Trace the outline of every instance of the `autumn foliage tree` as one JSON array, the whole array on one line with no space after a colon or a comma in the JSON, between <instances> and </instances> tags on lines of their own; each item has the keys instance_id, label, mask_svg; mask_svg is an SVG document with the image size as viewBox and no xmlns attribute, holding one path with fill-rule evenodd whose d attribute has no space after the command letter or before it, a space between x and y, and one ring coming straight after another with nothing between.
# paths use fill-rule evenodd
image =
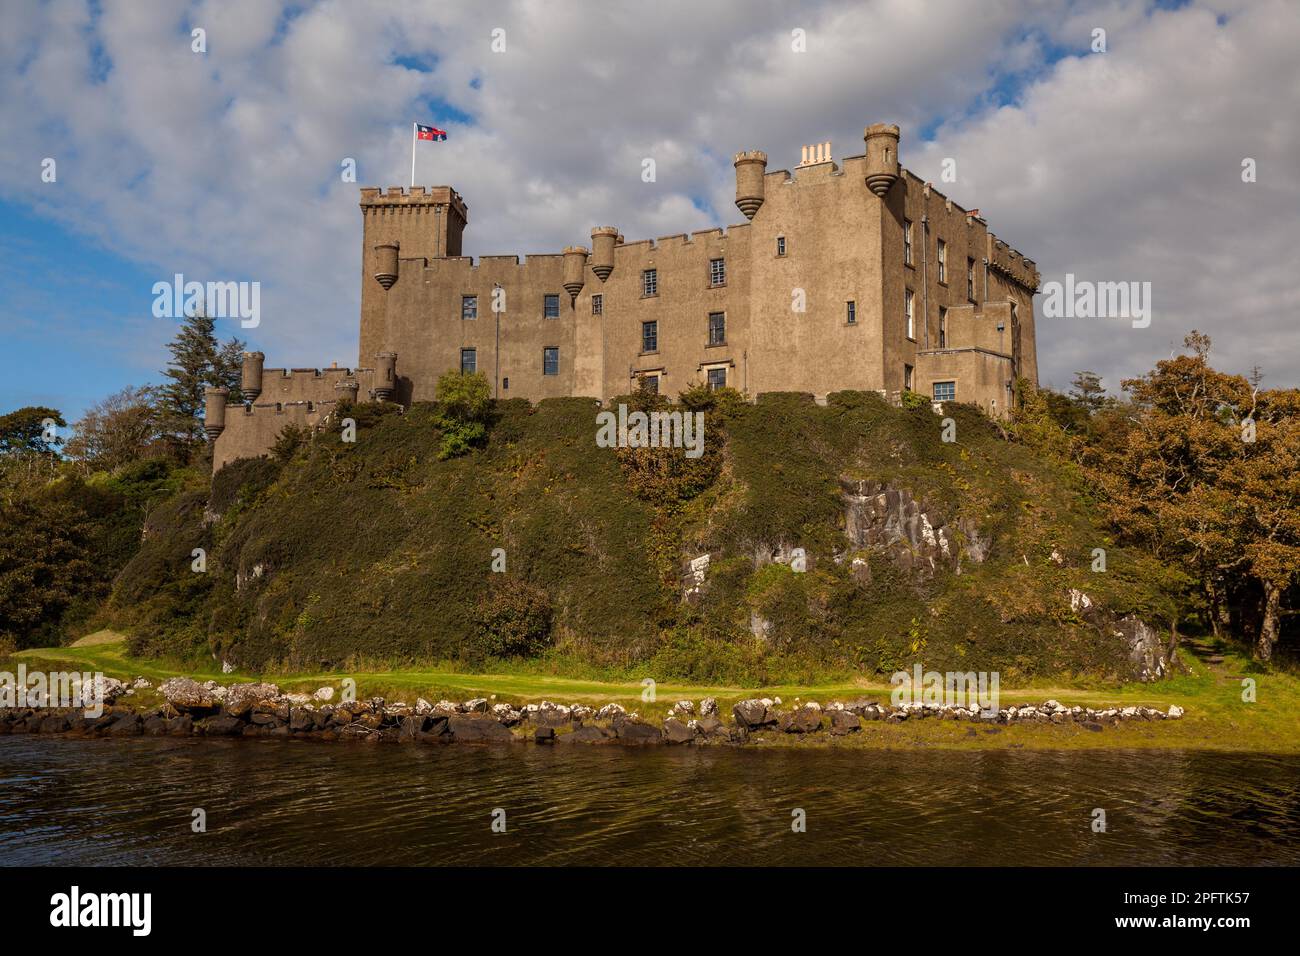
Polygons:
<instances>
[{"instance_id":1,"label":"autumn foliage tree","mask_svg":"<svg viewBox=\"0 0 1300 956\"><path fill-rule=\"evenodd\" d=\"M1081 464L1111 522L1125 538L1144 544L1158 556L1186 567L1199 583L1213 630L1221 634L1230 628L1249 633L1256 659L1269 660L1278 639L1286 592L1300 580L1300 391L1260 389L1245 378L1216 371L1209 363L1210 338L1194 331L1184 340L1188 352L1160 362L1148 374L1121 383L1129 402L1105 404L1093 393L1083 396L1096 423L1083 435L1064 434L1045 439L1048 403L1029 403L1030 417L1022 431L1042 445Z\"/></svg>"}]
</instances>

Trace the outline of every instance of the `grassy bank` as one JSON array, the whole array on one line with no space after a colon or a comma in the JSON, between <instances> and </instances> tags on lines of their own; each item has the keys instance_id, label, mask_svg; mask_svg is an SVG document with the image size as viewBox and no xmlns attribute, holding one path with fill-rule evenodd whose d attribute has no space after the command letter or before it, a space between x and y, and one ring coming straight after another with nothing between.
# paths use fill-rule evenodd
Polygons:
<instances>
[{"instance_id":1,"label":"grassy bank","mask_svg":"<svg viewBox=\"0 0 1300 956\"><path fill-rule=\"evenodd\" d=\"M1093 732L1077 724L989 726L930 719L891 724L866 722L861 733L835 741L834 745L869 748L1046 749L1188 748L1223 751L1300 753L1300 679L1287 673L1252 673L1249 661L1222 648L1204 645L1185 648L1181 655L1188 673L1159 683L1102 686L1060 681L1001 688L1001 706L1055 699L1065 704L1098 707L1141 705L1165 709L1176 703L1187 711L1182 721L1132 721ZM644 701L642 684L632 681L581 679L525 672L472 673L439 664L383 672L271 673L237 672L223 675L216 666L206 670L129 657L124 636L101 631L70 646L23 651L0 663L0 668L12 671L21 662L31 669L98 671L123 680L143 676L156 683L179 674L224 682L270 679L286 691L309 691L350 678L357 682L358 697L379 696L392 700L486 697L518 705L547 699L562 703L619 703L649 719L663 716L676 700L715 696L726 714L734 701L755 696L780 697L786 706L797 700L827 701L864 696L888 701L890 684L865 679L813 685L792 684L759 688L675 682L656 683L656 701ZM823 746L831 741L824 733L804 740L794 735L763 734L758 745ZM1256 681L1256 702L1243 702L1241 680L1248 676ZM136 698L142 705L152 702L151 691Z\"/></svg>"}]
</instances>

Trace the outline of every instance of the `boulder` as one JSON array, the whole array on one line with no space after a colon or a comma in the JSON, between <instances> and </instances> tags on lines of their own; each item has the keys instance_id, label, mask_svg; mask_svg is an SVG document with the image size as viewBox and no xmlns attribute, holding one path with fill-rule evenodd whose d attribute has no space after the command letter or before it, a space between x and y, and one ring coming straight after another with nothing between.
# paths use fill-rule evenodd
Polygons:
<instances>
[{"instance_id":1,"label":"boulder","mask_svg":"<svg viewBox=\"0 0 1300 956\"><path fill-rule=\"evenodd\" d=\"M316 700L322 702L328 702L334 699L335 693L335 689L330 686L324 686L315 691L312 696Z\"/></svg>"},{"instance_id":2,"label":"boulder","mask_svg":"<svg viewBox=\"0 0 1300 956\"><path fill-rule=\"evenodd\" d=\"M533 738L535 743L542 744L553 743L556 737L555 731L552 727L546 726L535 728Z\"/></svg>"},{"instance_id":3,"label":"boulder","mask_svg":"<svg viewBox=\"0 0 1300 956\"><path fill-rule=\"evenodd\" d=\"M612 741L615 737L614 731L593 725L586 725L575 728L572 732L556 735L555 742L559 744L598 744Z\"/></svg>"},{"instance_id":4,"label":"boulder","mask_svg":"<svg viewBox=\"0 0 1300 956\"><path fill-rule=\"evenodd\" d=\"M155 714L144 720L143 727L144 733L155 736L165 735L168 731L168 727L169 721L159 714Z\"/></svg>"},{"instance_id":5,"label":"boulder","mask_svg":"<svg viewBox=\"0 0 1300 956\"><path fill-rule=\"evenodd\" d=\"M244 722L235 717L227 715L222 715L207 719L202 725L204 734L208 736L236 736L242 733Z\"/></svg>"},{"instance_id":6,"label":"boulder","mask_svg":"<svg viewBox=\"0 0 1300 956\"><path fill-rule=\"evenodd\" d=\"M241 718L248 716L259 702L279 697L280 693L278 686L268 683L253 682L229 685L223 707L228 715Z\"/></svg>"},{"instance_id":7,"label":"boulder","mask_svg":"<svg viewBox=\"0 0 1300 956\"><path fill-rule=\"evenodd\" d=\"M1185 712L1183 708L1177 705L1171 705L1168 710L1166 717L1169 719L1178 719L1182 718Z\"/></svg>"},{"instance_id":8,"label":"boulder","mask_svg":"<svg viewBox=\"0 0 1300 956\"><path fill-rule=\"evenodd\" d=\"M700 702L700 716L703 717L717 716L719 712L718 704L716 698L711 697L707 697Z\"/></svg>"},{"instance_id":9,"label":"boulder","mask_svg":"<svg viewBox=\"0 0 1300 956\"><path fill-rule=\"evenodd\" d=\"M137 714L123 714L117 716L108 729L107 734L114 737L139 735L142 731L143 722Z\"/></svg>"},{"instance_id":10,"label":"boulder","mask_svg":"<svg viewBox=\"0 0 1300 956\"><path fill-rule=\"evenodd\" d=\"M192 734L194 725L192 717L188 715L182 715L167 720L167 734L174 736L188 736Z\"/></svg>"},{"instance_id":11,"label":"boulder","mask_svg":"<svg viewBox=\"0 0 1300 956\"><path fill-rule=\"evenodd\" d=\"M672 713L679 715L693 715L695 711L694 703L689 700L679 700L672 706Z\"/></svg>"},{"instance_id":12,"label":"boulder","mask_svg":"<svg viewBox=\"0 0 1300 956\"><path fill-rule=\"evenodd\" d=\"M620 743L635 745L657 744L663 742L663 734L657 727L631 719L618 722L614 728Z\"/></svg>"},{"instance_id":13,"label":"boulder","mask_svg":"<svg viewBox=\"0 0 1300 956\"><path fill-rule=\"evenodd\" d=\"M671 744L681 744L693 742L696 730L676 718L669 718L664 722L663 733L664 738Z\"/></svg>"},{"instance_id":14,"label":"boulder","mask_svg":"<svg viewBox=\"0 0 1300 956\"><path fill-rule=\"evenodd\" d=\"M513 726L519 723L522 719L522 714L510 705L504 703L500 703L492 706L492 714L499 722L506 726Z\"/></svg>"},{"instance_id":15,"label":"boulder","mask_svg":"<svg viewBox=\"0 0 1300 956\"><path fill-rule=\"evenodd\" d=\"M832 735L840 736L861 730L861 719L855 714L847 710L835 710L830 712L831 722L830 731Z\"/></svg>"},{"instance_id":16,"label":"boulder","mask_svg":"<svg viewBox=\"0 0 1300 956\"><path fill-rule=\"evenodd\" d=\"M601 707L596 714L597 719L606 720L612 720L626 714L626 710L620 704L610 702Z\"/></svg>"},{"instance_id":17,"label":"boulder","mask_svg":"<svg viewBox=\"0 0 1300 956\"><path fill-rule=\"evenodd\" d=\"M215 712L220 706L219 700L210 688L186 677L173 677L163 682L158 690L176 712L201 715Z\"/></svg>"},{"instance_id":18,"label":"boulder","mask_svg":"<svg viewBox=\"0 0 1300 956\"><path fill-rule=\"evenodd\" d=\"M487 717L455 714L448 717L449 730L456 742L509 742L515 739L514 735L497 720Z\"/></svg>"},{"instance_id":19,"label":"boulder","mask_svg":"<svg viewBox=\"0 0 1300 956\"><path fill-rule=\"evenodd\" d=\"M462 703L461 708L462 712L473 714L483 714L488 712L488 700L485 698L475 698Z\"/></svg>"},{"instance_id":20,"label":"boulder","mask_svg":"<svg viewBox=\"0 0 1300 956\"><path fill-rule=\"evenodd\" d=\"M733 714L736 724L749 730L758 729L765 726L775 725L777 721L777 715L773 709L771 700L765 698L761 699L748 699L737 702L733 707Z\"/></svg>"},{"instance_id":21,"label":"boulder","mask_svg":"<svg viewBox=\"0 0 1300 956\"><path fill-rule=\"evenodd\" d=\"M820 705L810 702L791 712L782 722L784 730L788 733L796 733L803 734L816 732L822 729L823 715Z\"/></svg>"}]
</instances>

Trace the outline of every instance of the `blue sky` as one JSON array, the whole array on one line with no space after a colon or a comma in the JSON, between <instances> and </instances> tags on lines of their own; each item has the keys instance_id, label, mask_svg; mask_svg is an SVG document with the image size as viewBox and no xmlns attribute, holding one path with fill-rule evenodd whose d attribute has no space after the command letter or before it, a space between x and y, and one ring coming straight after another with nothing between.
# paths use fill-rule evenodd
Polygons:
<instances>
[{"instance_id":1,"label":"blue sky","mask_svg":"<svg viewBox=\"0 0 1300 956\"><path fill-rule=\"evenodd\" d=\"M797 164L800 144L831 139L836 158L861 152L861 128L882 119L902 125L902 163L936 183L941 160L955 156L962 174L943 190L963 206L981 208L995 233L1037 261L1045 280L1063 275L1152 281L1158 315L1149 331L1037 320L1043 381L1064 387L1073 369L1094 368L1112 388L1171 352L1193 326L1215 336L1217 363L1236 372L1261 364L1271 385L1296 384L1300 365L1293 229L1300 207L1292 172L1300 135L1286 90L1296 88L1297 4L993 1L978 8L958 2L665 3L631 18L612 5L345 3L247 0L98 5L76 0L12 0L0 49L0 412L25 404L54 405L71 419L116 389L158 381L175 321L151 316L152 284L182 271L187 278L260 281L264 324L254 331L219 322L219 330L267 351L269 365L314 366L355 363L360 238L356 187L407 183L412 120L448 129L448 143L421 144L419 181L455 185L469 204L468 254L552 252L586 239L591 225L615 222L631 240L735 223L731 153L762 147L773 170ZM1246 155L1259 161L1259 182L1242 185L1238 166ZM57 158L58 183L40 182L42 158ZM641 159L656 158L658 182L640 183ZM207 30L208 52L189 49L193 26ZM1091 53L1091 31L1107 30L1108 53ZM358 183L340 181L342 160L356 160ZM794 27L807 31L807 53L791 51ZM505 30L507 49L491 50L493 30Z\"/></svg>"}]
</instances>

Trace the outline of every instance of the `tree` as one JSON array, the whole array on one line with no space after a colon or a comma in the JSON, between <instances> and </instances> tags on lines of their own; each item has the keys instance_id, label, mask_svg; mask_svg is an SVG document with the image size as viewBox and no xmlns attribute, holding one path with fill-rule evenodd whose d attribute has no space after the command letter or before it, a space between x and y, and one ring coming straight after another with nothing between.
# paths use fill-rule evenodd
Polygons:
<instances>
[{"instance_id":1,"label":"tree","mask_svg":"<svg viewBox=\"0 0 1300 956\"><path fill-rule=\"evenodd\" d=\"M73 434L65 448L68 455L93 470L111 470L148 456L159 437L158 413L148 389L127 387L90 407L73 426Z\"/></svg>"},{"instance_id":2,"label":"tree","mask_svg":"<svg viewBox=\"0 0 1300 956\"><path fill-rule=\"evenodd\" d=\"M164 373L167 381L157 389L157 410L162 431L175 448L178 458L185 461L204 441L203 414L205 389L209 386L229 388L233 400L238 400L239 372L245 343L233 338L220 346L215 335L215 320L199 312L186 318L168 348L172 356Z\"/></svg>"},{"instance_id":3,"label":"tree","mask_svg":"<svg viewBox=\"0 0 1300 956\"><path fill-rule=\"evenodd\" d=\"M1229 622L1229 607L1245 605L1262 593L1261 609L1253 642L1256 658L1268 660L1278 636L1282 602L1286 589L1300 577L1300 477L1296 476L1300 447L1300 401L1294 391L1261 392L1242 377L1219 372L1209 365L1210 338L1194 330L1184 341L1189 353L1159 362L1152 372L1122 384L1133 405L1085 450L1084 459L1090 480L1103 494L1103 507L1121 534L1146 544L1160 557L1184 564L1200 581L1216 634Z\"/></svg>"},{"instance_id":4,"label":"tree","mask_svg":"<svg viewBox=\"0 0 1300 956\"><path fill-rule=\"evenodd\" d=\"M486 377L481 373L465 374L452 370L440 376L436 385L436 398L440 406L438 421L443 436L438 458L443 460L464 454L474 447L482 444L487 435L487 422L491 406L491 391Z\"/></svg>"},{"instance_id":5,"label":"tree","mask_svg":"<svg viewBox=\"0 0 1300 956\"><path fill-rule=\"evenodd\" d=\"M44 456L55 456L63 440L50 432L51 427L66 427L66 422L58 410L41 406L27 406L0 417L0 454L11 456L35 455Z\"/></svg>"},{"instance_id":6,"label":"tree","mask_svg":"<svg viewBox=\"0 0 1300 956\"><path fill-rule=\"evenodd\" d=\"M1107 404L1106 389L1102 386L1100 376L1091 371L1077 371L1073 377L1070 397L1091 416Z\"/></svg>"}]
</instances>

